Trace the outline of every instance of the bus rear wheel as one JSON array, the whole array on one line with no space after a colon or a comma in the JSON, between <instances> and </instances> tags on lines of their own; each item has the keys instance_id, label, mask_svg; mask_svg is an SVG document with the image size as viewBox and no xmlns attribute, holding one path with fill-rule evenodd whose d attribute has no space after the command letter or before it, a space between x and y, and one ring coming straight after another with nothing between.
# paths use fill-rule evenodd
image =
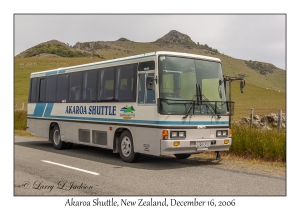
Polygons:
<instances>
[{"instance_id":1,"label":"bus rear wheel","mask_svg":"<svg viewBox=\"0 0 300 210\"><path fill-rule=\"evenodd\" d=\"M186 159L190 157L192 155L190 154L174 154L175 157L179 159Z\"/></svg>"},{"instance_id":2,"label":"bus rear wheel","mask_svg":"<svg viewBox=\"0 0 300 210\"><path fill-rule=\"evenodd\" d=\"M52 131L52 140L51 138L53 146L53 147L58 150L61 150L66 148L67 144L66 142L61 141L61 139L60 130L58 125L55 125Z\"/></svg>"},{"instance_id":3,"label":"bus rear wheel","mask_svg":"<svg viewBox=\"0 0 300 210\"><path fill-rule=\"evenodd\" d=\"M139 156L139 153L135 153L134 150L133 139L131 133L127 130L126 130L122 132L120 136L119 147L119 154L121 158L124 162L130 162L128 163L136 162Z\"/></svg>"}]
</instances>

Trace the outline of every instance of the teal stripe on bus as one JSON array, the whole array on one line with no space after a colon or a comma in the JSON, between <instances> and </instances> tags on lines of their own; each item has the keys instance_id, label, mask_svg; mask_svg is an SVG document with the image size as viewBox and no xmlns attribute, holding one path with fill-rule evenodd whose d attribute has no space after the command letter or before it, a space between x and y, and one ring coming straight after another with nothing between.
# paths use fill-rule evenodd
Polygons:
<instances>
[{"instance_id":1,"label":"teal stripe on bus","mask_svg":"<svg viewBox=\"0 0 300 210\"><path fill-rule=\"evenodd\" d=\"M38 117L42 117L42 115L43 115L46 104L47 103L37 103L35 107L35 109L33 115L34 116Z\"/></svg>"},{"instance_id":2,"label":"teal stripe on bus","mask_svg":"<svg viewBox=\"0 0 300 210\"><path fill-rule=\"evenodd\" d=\"M160 125L229 125L229 121L196 121L190 122L192 121L162 121L142 120L136 120L120 119L100 118L81 117L67 116L57 116L49 115L50 111L46 111L52 109L52 107L47 107L45 113L44 117L49 119L53 118L58 119L72 120L77 121L75 120L82 121L100 122L115 123L124 123L141 124Z\"/></svg>"},{"instance_id":3,"label":"teal stripe on bus","mask_svg":"<svg viewBox=\"0 0 300 210\"><path fill-rule=\"evenodd\" d=\"M48 103L48 104L45 111L44 116L45 117L51 117L51 113L54 105L54 103Z\"/></svg>"},{"instance_id":4,"label":"teal stripe on bus","mask_svg":"<svg viewBox=\"0 0 300 210\"><path fill-rule=\"evenodd\" d=\"M57 71L49 71L51 72L46 72L45 75L47 76L52 75L56 75L57 73Z\"/></svg>"}]
</instances>

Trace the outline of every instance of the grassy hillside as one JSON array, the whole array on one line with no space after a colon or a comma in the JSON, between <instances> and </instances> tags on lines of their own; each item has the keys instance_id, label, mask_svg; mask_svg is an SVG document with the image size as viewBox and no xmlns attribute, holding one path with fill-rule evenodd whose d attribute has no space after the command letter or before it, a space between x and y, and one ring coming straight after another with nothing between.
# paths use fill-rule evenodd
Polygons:
<instances>
[{"instance_id":1,"label":"grassy hillside","mask_svg":"<svg viewBox=\"0 0 300 210\"><path fill-rule=\"evenodd\" d=\"M235 102L235 117L232 119L239 119L244 116L249 116L250 108L255 108L255 114L267 115L272 112L277 113L279 108L286 112L286 71L276 68L274 65L262 62L237 59L224 54L220 54L217 49L213 49L205 44L203 45L194 42L186 35L173 30L155 42L146 43L133 42L123 37L116 41L104 41L77 43L73 46L54 40L39 44L17 55L14 60L14 95L15 99L14 104L17 104L17 108L20 108L24 102L26 108L27 102L30 72L34 72L75 65L106 60L157 51L171 51L191 53L220 58L222 62L224 76L237 76L239 73L245 75L246 85L244 94L239 93L239 82L234 82L232 86L232 98Z\"/></svg>"}]
</instances>

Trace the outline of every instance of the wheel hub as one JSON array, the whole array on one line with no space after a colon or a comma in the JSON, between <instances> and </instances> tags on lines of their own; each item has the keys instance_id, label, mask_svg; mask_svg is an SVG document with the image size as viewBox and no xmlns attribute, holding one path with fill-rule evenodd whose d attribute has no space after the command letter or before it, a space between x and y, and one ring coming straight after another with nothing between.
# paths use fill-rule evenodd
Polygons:
<instances>
[{"instance_id":1,"label":"wheel hub","mask_svg":"<svg viewBox=\"0 0 300 210\"><path fill-rule=\"evenodd\" d=\"M131 143L128 137L126 135L121 141L121 148L122 154L126 157L128 157L131 153Z\"/></svg>"}]
</instances>

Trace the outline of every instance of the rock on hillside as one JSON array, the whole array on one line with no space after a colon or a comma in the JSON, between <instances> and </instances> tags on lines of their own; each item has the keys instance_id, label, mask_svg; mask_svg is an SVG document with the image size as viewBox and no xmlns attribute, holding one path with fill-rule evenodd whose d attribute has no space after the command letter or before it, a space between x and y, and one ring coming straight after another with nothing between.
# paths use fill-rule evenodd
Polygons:
<instances>
[{"instance_id":1,"label":"rock on hillside","mask_svg":"<svg viewBox=\"0 0 300 210\"><path fill-rule=\"evenodd\" d=\"M162 44L179 44L192 47L192 46L196 46L196 43L192 41L190 37L187 35L179 32L175 30L171 30L170 32L159 39L155 41L155 43Z\"/></svg>"}]
</instances>

